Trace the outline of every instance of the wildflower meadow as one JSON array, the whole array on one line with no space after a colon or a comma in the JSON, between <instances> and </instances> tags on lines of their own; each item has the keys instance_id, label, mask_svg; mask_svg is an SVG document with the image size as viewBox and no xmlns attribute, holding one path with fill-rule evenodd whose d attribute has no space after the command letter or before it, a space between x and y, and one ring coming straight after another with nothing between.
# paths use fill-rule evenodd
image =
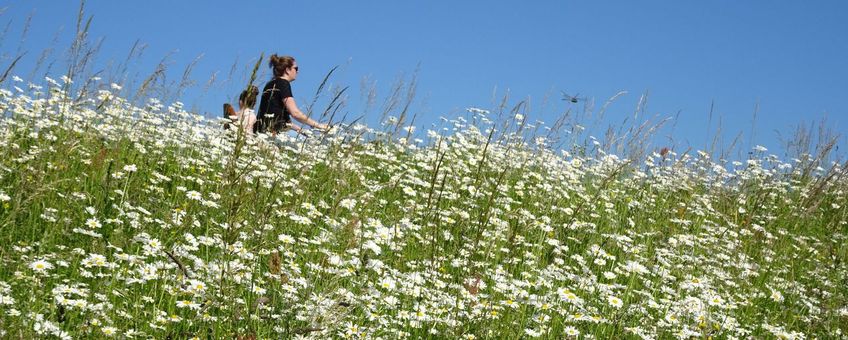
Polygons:
<instances>
[{"instance_id":1,"label":"wildflower meadow","mask_svg":"<svg viewBox=\"0 0 848 340\"><path fill-rule=\"evenodd\" d=\"M99 91L77 92L68 77L35 85L14 77L0 89L0 304L0 338L241 339L301 338L592 339L747 339L751 338L818 339L844 338L848 328L848 214L846 166L811 154L784 160L757 146L746 160L726 161L704 151L654 150L635 160L596 148L557 148L519 115L474 109L423 132L401 126L373 128L360 124L340 125L330 133L301 138L244 135L242 129L222 130L221 122L188 112L179 104L150 99L140 106L122 97L119 84L95 84Z\"/></svg>"}]
</instances>

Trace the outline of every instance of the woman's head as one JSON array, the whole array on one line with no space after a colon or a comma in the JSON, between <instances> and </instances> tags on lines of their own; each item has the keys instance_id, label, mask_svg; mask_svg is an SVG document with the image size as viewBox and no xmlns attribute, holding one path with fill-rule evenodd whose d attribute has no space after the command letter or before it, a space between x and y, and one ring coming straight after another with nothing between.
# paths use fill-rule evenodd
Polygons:
<instances>
[{"instance_id":1,"label":"woman's head","mask_svg":"<svg viewBox=\"0 0 848 340\"><path fill-rule=\"evenodd\" d=\"M295 79L298 72L298 68L296 62L294 58L290 56L279 56L273 53L269 60L269 65L272 69L275 78L287 76L290 81Z\"/></svg>"},{"instance_id":2,"label":"woman's head","mask_svg":"<svg viewBox=\"0 0 848 340\"><path fill-rule=\"evenodd\" d=\"M251 85L248 89L242 91L239 97L239 102L243 107L252 108L255 106L256 100L258 93L258 89L255 85Z\"/></svg>"}]
</instances>

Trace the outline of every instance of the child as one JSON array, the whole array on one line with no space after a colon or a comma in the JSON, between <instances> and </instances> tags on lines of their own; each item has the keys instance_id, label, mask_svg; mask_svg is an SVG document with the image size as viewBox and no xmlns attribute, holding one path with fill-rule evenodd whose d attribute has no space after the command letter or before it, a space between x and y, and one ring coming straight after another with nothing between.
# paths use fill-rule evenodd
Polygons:
<instances>
[{"instance_id":1,"label":"child","mask_svg":"<svg viewBox=\"0 0 848 340\"><path fill-rule=\"evenodd\" d=\"M258 93L258 88L252 85L246 90L242 91L239 97L239 110L235 111L230 104L224 104L225 115L230 119L234 121L237 126L241 126L247 134L253 134L256 117L253 107L255 106ZM224 128L228 128L226 124Z\"/></svg>"}]
</instances>

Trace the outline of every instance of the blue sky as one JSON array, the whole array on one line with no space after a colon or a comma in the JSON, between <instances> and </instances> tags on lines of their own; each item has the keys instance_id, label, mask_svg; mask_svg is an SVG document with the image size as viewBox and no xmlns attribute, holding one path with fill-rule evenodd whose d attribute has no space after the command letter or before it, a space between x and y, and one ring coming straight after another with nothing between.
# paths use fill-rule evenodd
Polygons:
<instances>
[{"instance_id":1,"label":"blue sky","mask_svg":"<svg viewBox=\"0 0 848 340\"><path fill-rule=\"evenodd\" d=\"M610 97L623 90L629 93L617 99L596 126L600 129L632 119L641 94L649 93L646 112L636 119L675 117L655 142L685 150L688 146L702 150L717 132L719 117L726 141L742 131L744 148L759 144L777 153L781 151L777 131L788 137L797 125L827 119L829 126L842 135L848 134L848 103L843 99L848 91L848 2L842 1L685 1L532 1L373 1L351 2L311 1L261 2L207 1L88 1L85 14L94 16L90 37L105 39L97 61L100 68L123 60L136 40L148 45L133 68L142 79L168 54L169 80L178 80L186 66L202 55L191 74L198 85L185 91L180 100L195 110L217 115L222 102L232 99L243 86L249 66L262 52L294 55L302 71L292 89L301 106L310 100L323 76L335 65L341 65L332 85L350 86L348 113L353 118L362 112L360 85L364 77L376 82L378 98L386 98L391 84L403 74L408 78L418 69L418 93L413 109L422 128L442 117L460 116L467 107L489 108L509 90L512 104L530 98L529 119L552 122L572 104L559 100L560 90L594 99L596 111ZM45 48L54 47L57 60L72 38L79 3L72 1L16 1L6 1L0 23L9 27L0 46L0 66L5 67L20 50L28 52L15 72L24 76ZM380 110L372 109L364 121L376 126ZM20 40L25 21L32 13L32 21L24 41ZM214 73L217 80L210 88L204 85ZM238 68L231 79L227 76L235 63ZM261 83L268 78L268 69L264 66ZM715 106L713 118L708 118L711 102Z\"/></svg>"}]
</instances>

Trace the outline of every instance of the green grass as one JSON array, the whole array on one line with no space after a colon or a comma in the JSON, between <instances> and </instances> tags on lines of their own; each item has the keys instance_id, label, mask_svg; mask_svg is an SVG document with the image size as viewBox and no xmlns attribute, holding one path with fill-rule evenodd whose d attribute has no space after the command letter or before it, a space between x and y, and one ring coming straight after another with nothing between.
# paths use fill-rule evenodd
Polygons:
<instances>
[{"instance_id":1,"label":"green grass","mask_svg":"<svg viewBox=\"0 0 848 340\"><path fill-rule=\"evenodd\" d=\"M474 111L476 127L453 121L459 131L450 135L431 134L415 147L363 126L345 127L336 133L303 141L278 141L230 135L175 105L136 107L117 97L84 98L70 106L59 88L45 94L0 92L0 202L0 336L8 338L69 337L216 338L362 337L373 338L564 338L571 332L599 338L836 338L848 333L848 258L845 166L808 172L817 159L785 162L759 151L738 165L711 160L706 153L650 155L645 159L628 160L596 151L578 157L522 142L519 131L496 131L486 112Z\"/></svg>"}]
</instances>

